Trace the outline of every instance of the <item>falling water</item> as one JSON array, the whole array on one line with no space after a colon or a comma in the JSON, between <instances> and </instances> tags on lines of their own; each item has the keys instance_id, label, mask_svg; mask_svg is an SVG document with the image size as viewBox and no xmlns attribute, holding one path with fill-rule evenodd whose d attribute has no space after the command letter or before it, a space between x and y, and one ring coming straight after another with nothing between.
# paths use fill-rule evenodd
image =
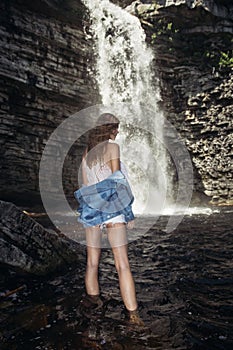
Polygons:
<instances>
[{"instance_id":1,"label":"falling water","mask_svg":"<svg viewBox=\"0 0 233 350\"><path fill-rule=\"evenodd\" d=\"M120 111L124 116L119 141L122 151L122 158L127 164L136 201L134 211L152 213L160 211L168 198L167 192L170 187L170 182L167 170L166 150L163 146L163 115L158 106L160 95L157 81L153 75L151 69L153 58L152 52L147 46L145 41L146 37L139 20L125 10L107 0L82 0L90 14L91 23L90 30L91 36L94 40L94 49L96 61L94 72L103 105L108 106L116 104L130 105L130 114L137 117L137 126L135 123L126 111Z\"/></svg>"}]
</instances>

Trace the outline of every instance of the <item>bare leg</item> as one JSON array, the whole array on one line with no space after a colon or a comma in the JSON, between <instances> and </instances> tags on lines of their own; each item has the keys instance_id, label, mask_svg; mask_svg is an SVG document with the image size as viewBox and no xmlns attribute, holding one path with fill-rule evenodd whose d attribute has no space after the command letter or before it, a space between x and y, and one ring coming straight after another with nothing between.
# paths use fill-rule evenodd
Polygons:
<instances>
[{"instance_id":1,"label":"bare leg","mask_svg":"<svg viewBox=\"0 0 233 350\"><path fill-rule=\"evenodd\" d=\"M111 245L114 256L115 265L118 273L120 289L123 301L127 310L132 311L137 309L137 303L136 299L135 286L128 259L128 248L127 243L126 228L123 223L117 223L113 225L107 225L108 234L108 238Z\"/></svg>"},{"instance_id":2,"label":"bare leg","mask_svg":"<svg viewBox=\"0 0 233 350\"><path fill-rule=\"evenodd\" d=\"M99 263L101 252L100 246L101 240L101 232L100 227L96 226L94 227L86 228L86 232L87 252L87 264L86 268L85 281L86 291L88 295L96 296L99 295L100 291L99 292L98 271Z\"/></svg>"}]
</instances>

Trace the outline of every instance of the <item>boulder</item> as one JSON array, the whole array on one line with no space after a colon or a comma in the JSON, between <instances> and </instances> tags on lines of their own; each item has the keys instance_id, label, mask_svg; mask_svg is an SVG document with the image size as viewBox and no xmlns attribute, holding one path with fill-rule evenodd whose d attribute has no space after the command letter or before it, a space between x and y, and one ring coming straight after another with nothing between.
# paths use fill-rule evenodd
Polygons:
<instances>
[{"instance_id":1,"label":"boulder","mask_svg":"<svg viewBox=\"0 0 233 350\"><path fill-rule=\"evenodd\" d=\"M67 266L82 259L82 250L79 244L69 239L65 236L52 230L47 230L42 226L23 212L13 204L9 202L0 201L0 263L21 273L29 273L37 275L44 275L56 270L59 268Z\"/></svg>"}]
</instances>

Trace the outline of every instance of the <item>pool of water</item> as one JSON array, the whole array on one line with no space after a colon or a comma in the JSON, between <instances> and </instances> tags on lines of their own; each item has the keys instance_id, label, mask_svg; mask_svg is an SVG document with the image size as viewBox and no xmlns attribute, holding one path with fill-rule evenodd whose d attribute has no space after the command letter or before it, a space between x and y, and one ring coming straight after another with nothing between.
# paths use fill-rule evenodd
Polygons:
<instances>
[{"instance_id":1,"label":"pool of water","mask_svg":"<svg viewBox=\"0 0 233 350\"><path fill-rule=\"evenodd\" d=\"M146 325L142 330L128 325L124 318L124 307L121 299L111 250L103 248L100 267L100 281L103 306L96 315L83 315L80 307L80 301L84 291L85 249L83 245L83 257L78 265L67 270L46 278L29 278L2 271L0 302L1 317L0 346L1 350L20 349L160 349L166 350L173 349L213 350L218 349L233 350L233 236L232 231L233 208L225 207L207 214L198 213L194 215L186 215L180 225L171 233L166 233L163 229L169 217L163 215L142 237L129 243L129 255L131 266L135 280L140 313ZM6 292L15 288L16 292L6 297L2 297Z\"/></svg>"}]
</instances>

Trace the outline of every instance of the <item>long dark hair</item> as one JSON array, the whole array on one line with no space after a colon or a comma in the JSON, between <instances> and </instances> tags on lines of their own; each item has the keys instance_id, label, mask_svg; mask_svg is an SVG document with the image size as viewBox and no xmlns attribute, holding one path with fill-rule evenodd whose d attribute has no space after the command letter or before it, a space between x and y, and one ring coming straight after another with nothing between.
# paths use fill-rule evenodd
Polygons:
<instances>
[{"instance_id":1,"label":"long dark hair","mask_svg":"<svg viewBox=\"0 0 233 350\"><path fill-rule=\"evenodd\" d=\"M98 119L94 128L89 131L88 135L87 148L87 152L86 161L88 166L90 167L98 162L102 162L104 154L105 153L108 141L110 139L110 135L114 130L118 128L119 123L119 119L110 113L102 113Z\"/></svg>"}]
</instances>

